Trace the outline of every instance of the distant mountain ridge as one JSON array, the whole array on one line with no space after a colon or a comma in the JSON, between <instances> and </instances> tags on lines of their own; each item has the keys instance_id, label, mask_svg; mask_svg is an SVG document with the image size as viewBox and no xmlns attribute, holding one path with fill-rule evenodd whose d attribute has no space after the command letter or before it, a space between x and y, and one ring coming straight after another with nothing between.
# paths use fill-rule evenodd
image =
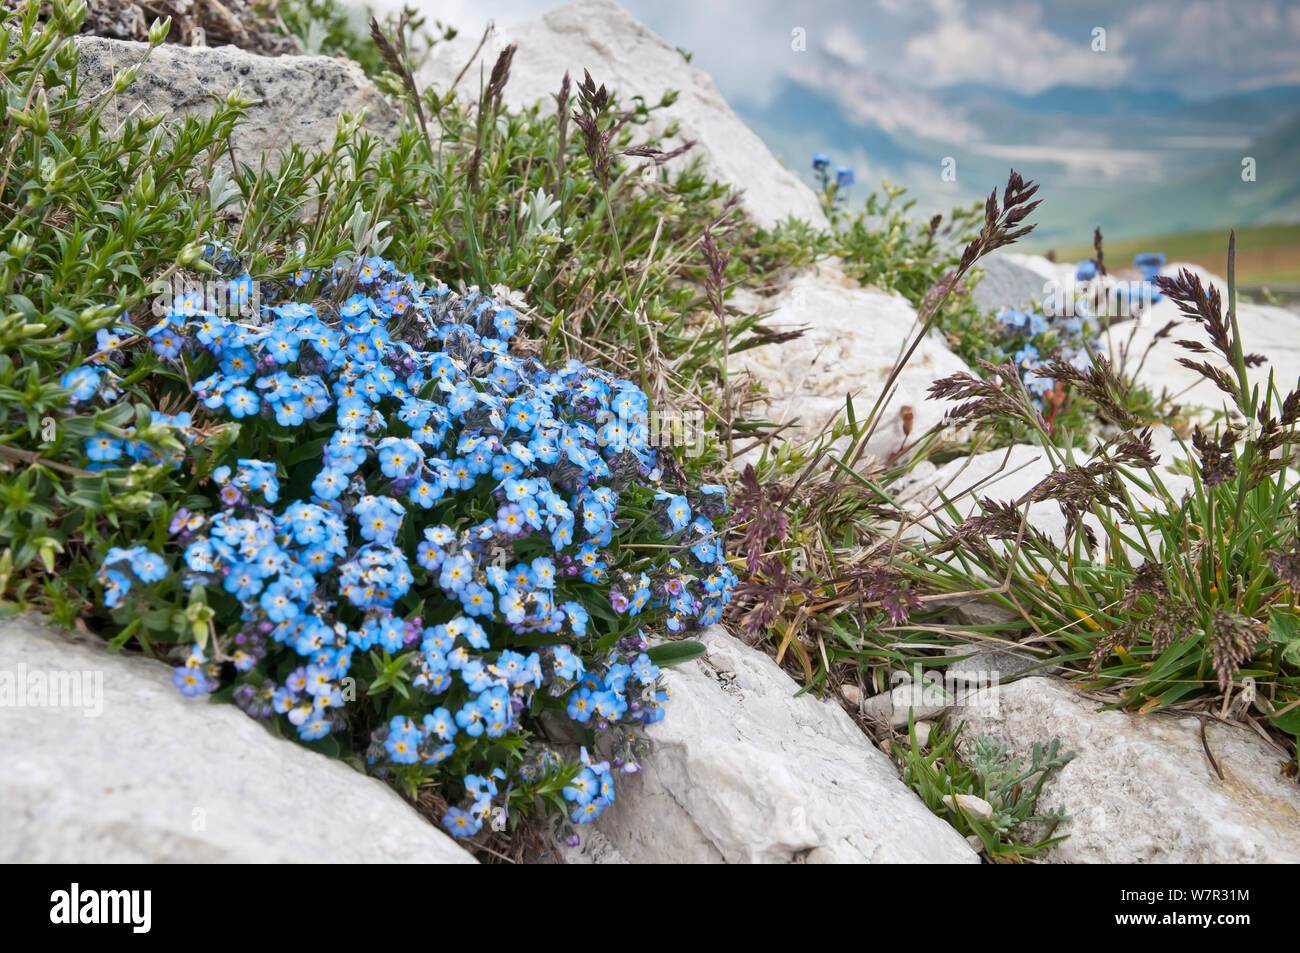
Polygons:
<instances>
[{"instance_id":1,"label":"distant mountain ridge","mask_svg":"<svg viewBox=\"0 0 1300 953\"><path fill-rule=\"evenodd\" d=\"M1168 89L1145 90L1129 86L1098 89L1078 85L1060 84L1033 94L1023 94L990 85L969 83L943 87L932 92L943 100L960 102L979 97L998 99L1027 112L1099 116L1106 115L1166 115L1187 106L1189 101L1176 91Z\"/></svg>"},{"instance_id":2,"label":"distant mountain ridge","mask_svg":"<svg viewBox=\"0 0 1300 953\"><path fill-rule=\"evenodd\" d=\"M1029 94L975 82L935 88L904 87L863 70L854 75L841 63L813 81L803 76L784 79L765 103L738 98L732 107L788 166L811 181L806 167L813 152L830 152L836 163L855 166L860 192L877 187L882 178L907 186L918 200L918 214L944 210L982 197L1012 167L1043 184L1046 197L1036 237L1053 242L1079 240L1100 223L1118 236L1273 222L1300 222L1300 173L1293 157L1300 144L1300 85L1278 85L1195 101L1174 90L1122 86L1099 90L1067 83ZM1241 159L1249 154L1256 160L1256 182L1241 182ZM941 177L946 159L955 161L956 182Z\"/></svg>"},{"instance_id":3,"label":"distant mountain ridge","mask_svg":"<svg viewBox=\"0 0 1300 953\"><path fill-rule=\"evenodd\" d=\"M1221 161L1190 177L1119 199L1097 211L1114 234L1138 234L1127 222L1152 223L1145 233L1187 231L1210 227L1250 224L1286 224L1300 222L1300 178L1297 174L1296 154L1300 151L1300 115L1293 115L1291 119L1260 137L1250 145L1242 157ZM1254 180L1243 180L1242 158L1254 159Z\"/></svg>"}]
</instances>

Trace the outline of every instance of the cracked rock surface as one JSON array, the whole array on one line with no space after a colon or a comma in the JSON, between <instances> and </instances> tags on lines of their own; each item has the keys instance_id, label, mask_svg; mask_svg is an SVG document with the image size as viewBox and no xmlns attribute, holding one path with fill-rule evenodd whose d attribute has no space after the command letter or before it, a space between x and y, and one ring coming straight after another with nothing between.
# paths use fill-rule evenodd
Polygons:
<instances>
[{"instance_id":1,"label":"cracked rock surface","mask_svg":"<svg viewBox=\"0 0 1300 953\"><path fill-rule=\"evenodd\" d=\"M766 654L748 647L715 625L697 638L708 648L706 657L665 671L671 697L665 719L647 730L654 745L639 774L619 778L618 799L595 824L601 836L588 845L589 853L567 852L568 861L692 863L863 863L974 863L979 859L962 837L903 784L891 760L877 749L837 704L820 701L813 695L794 696L799 687Z\"/></svg>"},{"instance_id":2,"label":"cracked rock surface","mask_svg":"<svg viewBox=\"0 0 1300 953\"><path fill-rule=\"evenodd\" d=\"M43 863L237 862L242 863L475 863L474 859L382 783L335 760L275 736L235 707L182 697L171 683L171 669L161 662L109 653L103 643L75 640L67 631L42 624L36 615L0 620L0 831L0 862ZM14 704L15 684L31 684L33 673L93 676L79 706L40 707Z\"/></svg>"},{"instance_id":3,"label":"cracked rock surface","mask_svg":"<svg viewBox=\"0 0 1300 953\"><path fill-rule=\"evenodd\" d=\"M762 324L776 333L803 328L802 336L773 346L758 347L734 354L729 364L733 374L747 373L762 383L766 391L754 411L776 424L796 423L785 435L792 440L815 438L826 425L844 416L847 396L851 396L858 421L865 420L897 361L919 329L916 310L902 296L863 286L844 275L835 259L827 259L793 277L776 295L767 297L738 295L732 303L744 311L771 311ZM901 448L905 440L904 408L910 408L912 441L942 421L949 407L926 396L933 381L970 369L949 349L942 336L933 331L924 338L895 381L893 396L881 409L879 426L867 444L868 452L884 458Z\"/></svg>"},{"instance_id":4,"label":"cracked rock surface","mask_svg":"<svg viewBox=\"0 0 1300 953\"><path fill-rule=\"evenodd\" d=\"M165 45L155 49L140 69L135 82L111 102L102 119L106 127L114 131L129 115L152 114L209 116L236 86L260 104L247 108L244 121L236 125L230 137L239 160L256 168L262 157L295 144L307 149L327 149L333 144L339 113L366 111L366 127L389 140L397 135L398 116L357 64L345 59L317 56L262 56L233 47L191 48ZM85 97L91 97L110 87L115 73L143 60L147 44L86 36L77 39Z\"/></svg>"},{"instance_id":5,"label":"cracked rock surface","mask_svg":"<svg viewBox=\"0 0 1300 953\"><path fill-rule=\"evenodd\" d=\"M1075 758L1046 782L1040 796L1039 807L1062 806L1074 817L1056 831L1070 836L1044 853L1043 860L1060 863L1295 863L1300 861L1300 787L1282 772L1288 758L1245 726L1207 721L1203 746L1200 719L1166 714L1137 715L1118 711L1098 711L1099 705L1058 680L1037 676L998 686L995 703L955 711L967 740L982 733L1004 743L1027 764L1033 743L1060 737L1062 749L1075 751Z\"/></svg>"}]
</instances>

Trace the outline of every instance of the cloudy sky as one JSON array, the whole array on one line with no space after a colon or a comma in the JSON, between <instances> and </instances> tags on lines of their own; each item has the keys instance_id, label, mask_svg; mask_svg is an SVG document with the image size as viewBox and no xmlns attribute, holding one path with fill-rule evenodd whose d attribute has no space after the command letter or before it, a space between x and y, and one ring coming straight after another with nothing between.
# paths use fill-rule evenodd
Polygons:
<instances>
[{"instance_id":1,"label":"cloudy sky","mask_svg":"<svg viewBox=\"0 0 1300 953\"><path fill-rule=\"evenodd\" d=\"M671 43L692 52L695 64L710 72L726 97L764 99L783 75L799 76L817 68L818 54L831 53L840 61L909 85L935 87L964 82L984 82L1031 93L1059 83L1107 87L1173 88L1194 99L1260 86L1300 82L1300 1L1284 0L870 0L622 0L626 8ZM415 0L428 12L467 31L480 30L489 17L503 24L530 18L557 4L540 0ZM793 50L796 29L804 32L806 50ZM1094 51L1100 30L1104 30L1105 51Z\"/></svg>"}]
</instances>

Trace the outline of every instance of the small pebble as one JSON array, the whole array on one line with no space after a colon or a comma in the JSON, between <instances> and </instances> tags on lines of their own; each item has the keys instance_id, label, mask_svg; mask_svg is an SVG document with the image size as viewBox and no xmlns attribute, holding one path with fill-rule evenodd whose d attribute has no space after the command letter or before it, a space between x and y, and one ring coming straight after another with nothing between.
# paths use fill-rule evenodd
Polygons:
<instances>
[{"instance_id":1,"label":"small pebble","mask_svg":"<svg viewBox=\"0 0 1300 953\"><path fill-rule=\"evenodd\" d=\"M942 799L944 804L950 808L959 808L971 818L977 820L989 820L993 814L993 808L991 804L978 796L967 794L957 794L954 799L954 795L945 795Z\"/></svg>"}]
</instances>

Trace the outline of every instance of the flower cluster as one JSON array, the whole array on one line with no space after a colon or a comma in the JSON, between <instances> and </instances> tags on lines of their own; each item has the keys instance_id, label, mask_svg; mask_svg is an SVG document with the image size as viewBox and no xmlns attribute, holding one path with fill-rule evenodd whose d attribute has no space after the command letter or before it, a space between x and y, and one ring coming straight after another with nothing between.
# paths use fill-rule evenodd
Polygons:
<instances>
[{"instance_id":1,"label":"flower cluster","mask_svg":"<svg viewBox=\"0 0 1300 953\"><path fill-rule=\"evenodd\" d=\"M831 157L826 153L815 153L812 160L812 167L824 192L830 186L830 175L829 171L832 165ZM856 184L853 167L836 165L834 169L835 176L834 181L837 186L843 188Z\"/></svg>"},{"instance_id":2,"label":"flower cluster","mask_svg":"<svg viewBox=\"0 0 1300 953\"><path fill-rule=\"evenodd\" d=\"M1105 329L1112 311L1133 315L1161 298L1153 280L1165 263L1165 256L1157 253L1136 256L1134 263L1144 278L1138 283L1110 281L1099 272L1096 261L1088 260L1076 263L1075 284L1064 289L1069 300L1059 300L1060 294L1043 302L1043 313L1004 308L997 316L1002 332L998 345L1020 370L1022 380L1038 408L1061 399L1060 387L1044 370L1051 360L1061 360L1082 371L1092 366L1092 355L1103 345L1099 336Z\"/></svg>"},{"instance_id":3,"label":"flower cluster","mask_svg":"<svg viewBox=\"0 0 1300 953\"><path fill-rule=\"evenodd\" d=\"M1090 349L1096 346L1086 301L1075 302L1073 313L1049 318L1040 313L1015 309L1005 309L997 315L1003 333L998 344L1020 371L1022 382L1041 410L1043 400L1056 392L1056 383L1042 371L1052 358L1058 357L1079 368L1085 368L1091 365Z\"/></svg>"},{"instance_id":4,"label":"flower cluster","mask_svg":"<svg viewBox=\"0 0 1300 953\"><path fill-rule=\"evenodd\" d=\"M614 798L611 768L634 771L646 745L638 730L662 717L666 693L642 628L649 619L676 633L718 619L736 583L712 521L727 510L721 486L665 488L648 437L649 403L637 386L572 360L556 370L510 351L520 316L485 296L423 288L388 261L372 257L354 268L294 279L294 289L316 282L313 301L297 301L292 288L249 324L224 319L193 298L180 299L147 334L157 355L196 370L193 393L206 416L239 424L237 447L211 474L212 505L175 511L169 528L183 564L182 588L216 610L211 642L194 645L175 675L180 691L194 695L233 684L233 700L251 715L291 727L304 742L352 734L365 722L367 761L413 782L435 778L451 806L443 822L458 837L506 823L511 804L530 804L539 794L567 806L572 823L592 821ZM100 575L110 608L168 574L163 557L139 549L109 552ZM548 711L565 716L588 747L570 764L537 738L538 718ZM140 457L129 438L90 441L101 467ZM104 396L104 373L90 370L73 393L82 401ZM658 561L639 555L634 529L654 539ZM189 434L189 414L154 421Z\"/></svg>"},{"instance_id":5,"label":"flower cluster","mask_svg":"<svg viewBox=\"0 0 1300 953\"><path fill-rule=\"evenodd\" d=\"M160 556L148 551L143 545L127 548L111 547L102 559L100 579L104 589L104 604L111 608L118 606L136 581L146 584L161 581L168 573L168 568Z\"/></svg>"}]
</instances>

